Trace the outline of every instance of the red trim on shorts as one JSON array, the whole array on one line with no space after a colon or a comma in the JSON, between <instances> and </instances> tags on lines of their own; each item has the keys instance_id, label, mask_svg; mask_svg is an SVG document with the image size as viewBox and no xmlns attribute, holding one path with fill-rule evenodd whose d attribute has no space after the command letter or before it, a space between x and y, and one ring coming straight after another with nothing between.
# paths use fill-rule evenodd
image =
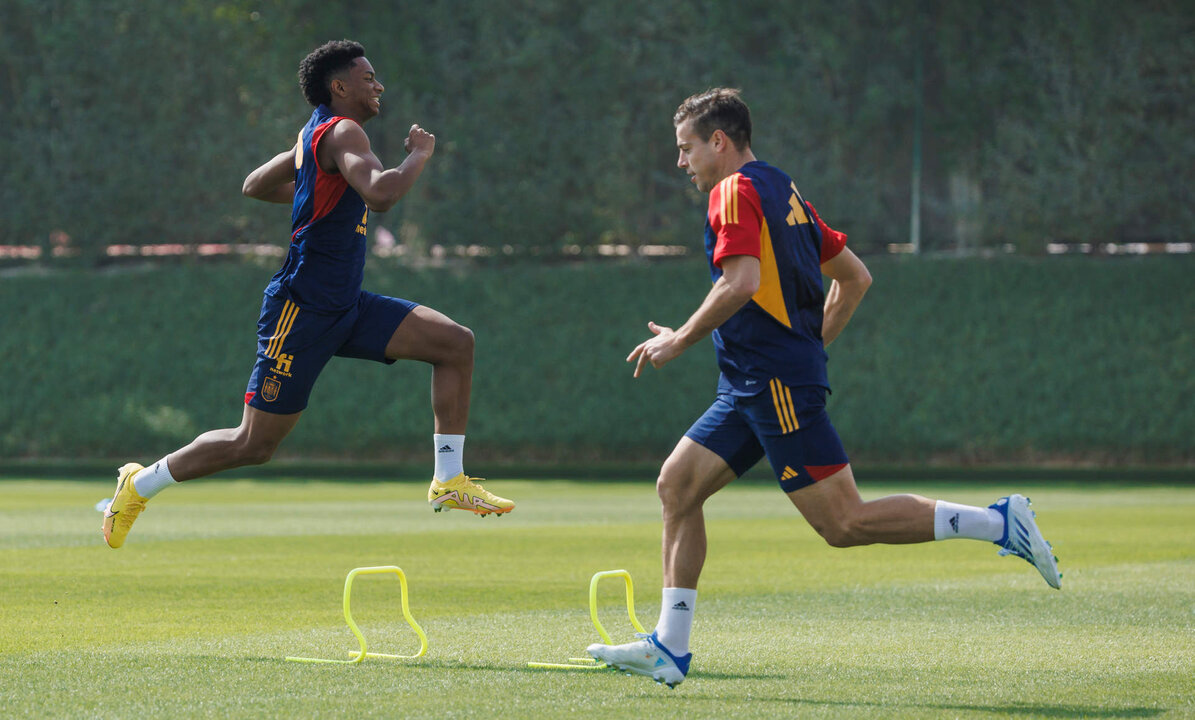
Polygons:
<instances>
[{"instance_id":1,"label":"red trim on shorts","mask_svg":"<svg viewBox=\"0 0 1195 720\"><path fill-rule=\"evenodd\" d=\"M257 391L245 392L245 404L249 404L253 399Z\"/></svg>"},{"instance_id":2,"label":"red trim on shorts","mask_svg":"<svg viewBox=\"0 0 1195 720\"><path fill-rule=\"evenodd\" d=\"M808 472L815 482L822 480L838 472L847 466L847 463L840 463L840 464L817 466L805 466L805 470Z\"/></svg>"}]
</instances>

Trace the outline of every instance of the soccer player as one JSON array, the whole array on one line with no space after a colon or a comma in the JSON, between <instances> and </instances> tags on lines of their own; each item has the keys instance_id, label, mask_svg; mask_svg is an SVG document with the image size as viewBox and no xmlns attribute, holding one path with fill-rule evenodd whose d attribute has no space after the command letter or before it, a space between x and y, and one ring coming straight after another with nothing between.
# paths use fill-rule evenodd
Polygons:
<instances>
[{"instance_id":1,"label":"soccer player","mask_svg":"<svg viewBox=\"0 0 1195 720\"><path fill-rule=\"evenodd\" d=\"M824 408L828 386L825 348L842 332L872 281L866 266L845 244L846 236L827 227L787 174L756 159L751 148L751 115L738 90L718 88L686 98L674 115L679 165L701 192L709 194L705 246L714 285L698 309L677 329L648 323L654 336L635 347L628 357L638 378L647 364L660 368L711 333L721 373L715 401L681 439L660 470L657 487L662 506L663 592L661 614L654 632L624 645L591 645L587 650L596 660L674 686L685 679L692 656L688 649L699 576L705 560L706 538L702 507L707 499L766 456L782 489L804 517L832 547L968 538L995 542L1001 551L1029 560L1054 589L1062 584L1054 556L1038 529L1026 498L1013 494L981 509L908 494L862 502L844 448ZM823 291L823 274L832 279L828 293Z\"/></svg>"},{"instance_id":2,"label":"soccer player","mask_svg":"<svg viewBox=\"0 0 1195 720\"><path fill-rule=\"evenodd\" d=\"M115 495L104 515L102 530L108 546L119 549L146 502L168 486L230 468L267 462L301 416L316 378L332 356L366 359L389 364L403 358L431 363L435 465L428 498L434 509L464 509L480 515L508 513L515 503L491 494L464 473L462 462L474 359L474 334L441 313L407 300L376 295L362 289L369 211L385 212L410 190L434 151L436 136L413 124L404 143L408 155L399 166L386 170L373 152L362 125L379 113L383 88L360 43L334 40L314 50L299 65L299 79L304 96L315 109L292 147L254 170L244 181L243 194L263 201L292 204L292 235L287 257L266 288L257 331L257 359L248 383L240 427L210 431L146 468L133 462L120 467Z\"/></svg>"}]
</instances>

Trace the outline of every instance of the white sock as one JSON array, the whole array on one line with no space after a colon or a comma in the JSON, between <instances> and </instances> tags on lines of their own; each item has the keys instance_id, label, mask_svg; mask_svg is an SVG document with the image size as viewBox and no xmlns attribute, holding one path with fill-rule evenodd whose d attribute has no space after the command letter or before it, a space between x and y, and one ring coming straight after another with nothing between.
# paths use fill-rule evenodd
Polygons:
<instances>
[{"instance_id":1,"label":"white sock","mask_svg":"<svg viewBox=\"0 0 1195 720\"><path fill-rule=\"evenodd\" d=\"M662 588L662 605L659 621L655 629L658 639L670 652L679 657L688 653L691 630L697 595L697 589L681 588Z\"/></svg>"},{"instance_id":2,"label":"white sock","mask_svg":"<svg viewBox=\"0 0 1195 720\"><path fill-rule=\"evenodd\" d=\"M147 499L152 498L162 490L177 482L170 473L166 456L152 465L138 472L134 478L134 489L141 496Z\"/></svg>"},{"instance_id":3,"label":"white sock","mask_svg":"<svg viewBox=\"0 0 1195 720\"><path fill-rule=\"evenodd\" d=\"M434 434L435 461L434 478L442 482L449 480L463 472L463 447L465 440L465 435Z\"/></svg>"},{"instance_id":4,"label":"white sock","mask_svg":"<svg viewBox=\"0 0 1195 720\"><path fill-rule=\"evenodd\" d=\"M964 538L996 542L1004 533L1004 516L995 509L962 505L939 500L935 507L934 534L936 540Z\"/></svg>"}]
</instances>

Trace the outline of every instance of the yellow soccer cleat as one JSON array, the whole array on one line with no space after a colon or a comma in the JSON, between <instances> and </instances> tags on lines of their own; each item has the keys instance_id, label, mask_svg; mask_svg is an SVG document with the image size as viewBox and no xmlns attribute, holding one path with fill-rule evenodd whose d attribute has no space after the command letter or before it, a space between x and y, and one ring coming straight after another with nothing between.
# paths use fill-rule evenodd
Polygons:
<instances>
[{"instance_id":1,"label":"yellow soccer cleat","mask_svg":"<svg viewBox=\"0 0 1195 720\"><path fill-rule=\"evenodd\" d=\"M140 496L135 490L133 478L144 467L136 463L129 463L119 468L117 488L113 499L104 513L102 529L105 540L110 547L116 549L122 546L134 522L145 506L147 499Z\"/></svg>"},{"instance_id":2,"label":"yellow soccer cleat","mask_svg":"<svg viewBox=\"0 0 1195 720\"><path fill-rule=\"evenodd\" d=\"M514 502L497 496L489 492L462 473L445 482L441 482L433 478L428 493L428 500L436 513L446 509L460 509L472 512L482 516L493 514L501 515L509 512L515 508Z\"/></svg>"}]
</instances>

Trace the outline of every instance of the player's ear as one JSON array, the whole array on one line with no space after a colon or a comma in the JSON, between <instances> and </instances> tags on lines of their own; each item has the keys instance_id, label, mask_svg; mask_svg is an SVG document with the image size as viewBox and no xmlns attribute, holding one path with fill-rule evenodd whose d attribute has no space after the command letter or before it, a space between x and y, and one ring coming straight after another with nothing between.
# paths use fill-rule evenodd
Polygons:
<instances>
[{"instance_id":1,"label":"player's ear","mask_svg":"<svg viewBox=\"0 0 1195 720\"><path fill-rule=\"evenodd\" d=\"M726 145L728 138L722 129L716 129L711 136L710 141L712 148L716 151L721 151Z\"/></svg>"}]
</instances>

